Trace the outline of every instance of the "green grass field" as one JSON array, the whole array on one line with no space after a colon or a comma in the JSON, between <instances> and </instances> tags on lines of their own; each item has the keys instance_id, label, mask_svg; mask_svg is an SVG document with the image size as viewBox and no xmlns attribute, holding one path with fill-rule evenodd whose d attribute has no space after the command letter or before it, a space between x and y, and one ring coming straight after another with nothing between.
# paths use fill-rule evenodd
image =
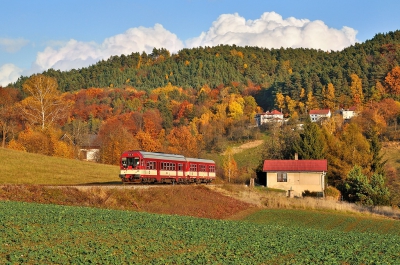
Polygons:
<instances>
[{"instance_id":1,"label":"green grass field","mask_svg":"<svg viewBox=\"0 0 400 265\"><path fill-rule=\"evenodd\" d=\"M76 160L53 157L0 148L0 159L1 163L0 184L27 184L50 185L71 185L93 183L99 183L120 182L119 176L119 170L118 166L114 166L95 163Z\"/></svg>"},{"instance_id":2,"label":"green grass field","mask_svg":"<svg viewBox=\"0 0 400 265\"><path fill-rule=\"evenodd\" d=\"M400 264L400 234L391 230L379 231L379 224L376 231L362 231L363 224L343 227L339 225L341 216L334 217L333 224L340 229L331 229L328 224L315 226L303 222L308 219L312 223L321 221L319 216L302 210L302 219L298 220L299 213L295 213L289 221L283 217L290 218L290 211L285 211L282 216L279 209L273 212L263 212L244 221L227 221L178 216L153 214L91 208L33 204L17 202L0 202L0 264L242 264ZM398 226L398 221L388 219L383 227Z\"/></svg>"}]
</instances>

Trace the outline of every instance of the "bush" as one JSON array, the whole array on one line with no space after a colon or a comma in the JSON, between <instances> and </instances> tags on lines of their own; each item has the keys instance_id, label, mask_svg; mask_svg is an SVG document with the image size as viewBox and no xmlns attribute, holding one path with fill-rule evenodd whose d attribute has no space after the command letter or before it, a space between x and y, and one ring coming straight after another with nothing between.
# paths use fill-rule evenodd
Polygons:
<instances>
[{"instance_id":1,"label":"bush","mask_svg":"<svg viewBox=\"0 0 400 265\"><path fill-rule=\"evenodd\" d=\"M325 190L325 196L327 197L331 197L335 199L339 199L341 194L339 190L332 186L328 186Z\"/></svg>"},{"instance_id":2,"label":"bush","mask_svg":"<svg viewBox=\"0 0 400 265\"><path fill-rule=\"evenodd\" d=\"M345 199L345 200L367 206L382 206L390 204L390 193L388 189L385 185L384 177L382 175L375 173L369 178L362 173L361 167L356 165L349 173L346 180L341 188L342 193Z\"/></svg>"},{"instance_id":3,"label":"bush","mask_svg":"<svg viewBox=\"0 0 400 265\"><path fill-rule=\"evenodd\" d=\"M314 192L316 191L311 192L308 190L306 190L302 192L302 197L312 197L316 198L323 197L323 193L321 192Z\"/></svg>"}]
</instances>

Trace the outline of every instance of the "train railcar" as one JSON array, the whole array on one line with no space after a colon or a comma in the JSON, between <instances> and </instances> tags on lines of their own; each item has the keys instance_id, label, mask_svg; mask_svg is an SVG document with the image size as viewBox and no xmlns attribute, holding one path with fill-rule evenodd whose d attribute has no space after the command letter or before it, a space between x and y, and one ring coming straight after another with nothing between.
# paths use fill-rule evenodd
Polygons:
<instances>
[{"instance_id":1,"label":"train railcar","mask_svg":"<svg viewBox=\"0 0 400 265\"><path fill-rule=\"evenodd\" d=\"M188 158L181 155L151 152L146 152L138 150L130 150L122 153L120 159L120 172L119 176L123 183L210 183L216 178L215 169L215 163L213 160L194 158Z\"/></svg>"}]
</instances>

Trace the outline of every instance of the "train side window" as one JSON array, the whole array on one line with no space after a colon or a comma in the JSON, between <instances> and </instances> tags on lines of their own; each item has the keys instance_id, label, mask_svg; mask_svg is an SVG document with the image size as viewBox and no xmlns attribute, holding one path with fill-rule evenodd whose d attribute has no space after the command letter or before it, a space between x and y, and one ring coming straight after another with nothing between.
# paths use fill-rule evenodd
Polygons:
<instances>
[{"instance_id":1,"label":"train side window","mask_svg":"<svg viewBox=\"0 0 400 265\"><path fill-rule=\"evenodd\" d=\"M180 164L179 162L178 167L178 171L183 171L183 164Z\"/></svg>"},{"instance_id":2,"label":"train side window","mask_svg":"<svg viewBox=\"0 0 400 265\"><path fill-rule=\"evenodd\" d=\"M197 170L197 164L190 164L190 171L192 171L196 172Z\"/></svg>"},{"instance_id":3,"label":"train side window","mask_svg":"<svg viewBox=\"0 0 400 265\"><path fill-rule=\"evenodd\" d=\"M209 172L215 172L215 166L214 165L210 165L209 168Z\"/></svg>"},{"instance_id":4,"label":"train side window","mask_svg":"<svg viewBox=\"0 0 400 265\"><path fill-rule=\"evenodd\" d=\"M155 162L153 161L148 161L146 167L146 169L150 170L155 169Z\"/></svg>"}]
</instances>

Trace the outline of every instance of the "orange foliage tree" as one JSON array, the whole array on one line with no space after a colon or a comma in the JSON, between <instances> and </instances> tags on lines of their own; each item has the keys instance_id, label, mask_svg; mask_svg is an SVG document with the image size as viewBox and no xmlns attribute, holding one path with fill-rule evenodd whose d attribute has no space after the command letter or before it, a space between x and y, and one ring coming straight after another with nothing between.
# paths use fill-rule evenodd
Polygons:
<instances>
[{"instance_id":1,"label":"orange foliage tree","mask_svg":"<svg viewBox=\"0 0 400 265\"><path fill-rule=\"evenodd\" d=\"M124 127L122 122L116 118L110 119L103 123L100 128L98 136L101 144L99 154L99 158L100 162L107 164L111 164L118 165L121 153L127 150L140 148L138 142L130 132Z\"/></svg>"},{"instance_id":2,"label":"orange foliage tree","mask_svg":"<svg viewBox=\"0 0 400 265\"><path fill-rule=\"evenodd\" d=\"M13 149L19 150L51 156L55 156L69 158L74 158L74 151L72 143L64 142L66 141L61 140L63 133L61 130L51 127L47 127L42 130L39 126L35 129L31 127L28 127L18 135L18 139L10 141L8 148Z\"/></svg>"},{"instance_id":3,"label":"orange foliage tree","mask_svg":"<svg viewBox=\"0 0 400 265\"><path fill-rule=\"evenodd\" d=\"M139 144L140 148L141 149L145 151L152 152L158 152L162 151L162 145L161 141L157 138L153 138L151 134L148 132L143 131L139 131L136 135L136 138Z\"/></svg>"},{"instance_id":4,"label":"orange foliage tree","mask_svg":"<svg viewBox=\"0 0 400 265\"><path fill-rule=\"evenodd\" d=\"M385 81L389 88L391 93L397 96L400 95L400 66L396 66L389 72L385 78Z\"/></svg>"},{"instance_id":5,"label":"orange foliage tree","mask_svg":"<svg viewBox=\"0 0 400 265\"><path fill-rule=\"evenodd\" d=\"M9 133L17 126L17 112L15 106L14 106L18 100L19 96L19 91L15 89L9 88L2 88L0 85L0 131L2 138L2 146L4 149Z\"/></svg>"},{"instance_id":6,"label":"orange foliage tree","mask_svg":"<svg viewBox=\"0 0 400 265\"><path fill-rule=\"evenodd\" d=\"M197 135L192 134L188 126L177 127L173 128L167 136L168 144L168 150L170 153L181 154L190 157L198 157L200 150L202 140L201 135Z\"/></svg>"}]
</instances>

